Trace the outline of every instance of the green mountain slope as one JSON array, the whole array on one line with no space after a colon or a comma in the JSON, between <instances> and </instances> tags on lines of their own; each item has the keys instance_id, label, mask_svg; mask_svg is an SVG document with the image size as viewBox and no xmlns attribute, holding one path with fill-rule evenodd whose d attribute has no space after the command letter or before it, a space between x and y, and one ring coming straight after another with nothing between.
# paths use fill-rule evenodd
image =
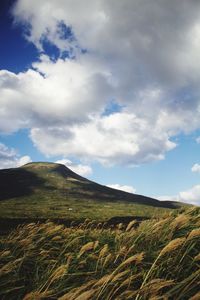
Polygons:
<instances>
[{"instance_id":1,"label":"green mountain slope","mask_svg":"<svg viewBox=\"0 0 200 300\"><path fill-rule=\"evenodd\" d=\"M168 210L176 208L180 206L178 203L166 201L160 201L147 197L135 194L128 193L97 184L78 175L63 165L52 163L31 163L19 168L0 170L0 203L1 219L10 218L44 218L74 220L81 220L87 218L93 219L99 221L104 221L117 216L121 217L126 216L136 216L149 217L153 215L162 214Z\"/></svg>"}]
</instances>

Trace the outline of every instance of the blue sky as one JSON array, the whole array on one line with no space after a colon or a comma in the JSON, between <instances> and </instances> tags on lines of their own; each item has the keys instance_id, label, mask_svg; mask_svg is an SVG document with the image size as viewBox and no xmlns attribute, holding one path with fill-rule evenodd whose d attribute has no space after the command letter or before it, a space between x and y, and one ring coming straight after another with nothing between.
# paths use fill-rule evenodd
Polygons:
<instances>
[{"instance_id":1,"label":"blue sky","mask_svg":"<svg viewBox=\"0 0 200 300\"><path fill-rule=\"evenodd\" d=\"M38 1L12 0L2 0L0 6L0 168L16 167L31 161L50 161L63 163L80 174L100 183L133 192L159 198L176 200L200 204L200 91L199 87L200 73L200 5L195 1L185 1L183 7L179 7L179 1L160 2L157 6L155 0L141 0L138 7L137 1L116 1L113 8L113 1L93 0L69 2L43 0L38 11ZM178 18L175 12L181 10Z\"/></svg>"}]
</instances>

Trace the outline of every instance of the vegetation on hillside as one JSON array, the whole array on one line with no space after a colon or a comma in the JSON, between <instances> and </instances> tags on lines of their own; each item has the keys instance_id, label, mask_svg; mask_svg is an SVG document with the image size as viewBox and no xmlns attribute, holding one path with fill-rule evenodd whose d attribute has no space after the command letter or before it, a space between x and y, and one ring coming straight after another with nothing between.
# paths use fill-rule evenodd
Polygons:
<instances>
[{"instance_id":1,"label":"vegetation on hillside","mask_svg":"<svg viewBox=\"0 0 200 300\"><path fill-rule=\"evenodd\" d=\"M88 180L76 174L69 169L62 165L51 163L31 163L22 167L13 169L0 170L0 203L1 219L13 219L17 218L26 219L60 219L81 221L88 218L98 221L106 221L113 217L120 216L135 216L150 217L158 215L162 215L174 208L176 208L182 204L158 200L109 188Z\"/></svg>"},{"instance_id":2,"label":"vegetation on hillside","mask_svg":"<svg viewBox=\"0 0 200 300\"><path fill-rule=\"evenodd\" d=\"M88 200L83 197L82 199L60 198L61 197L56 198L56 191L54 197L43 196L34 195L29 198L17 199L1 201L0 204L1 218L8 218L12 219L17 218L22 218L26 219L35 218L39 219L43 218L50 219L58 219L75 220L80 221L88 218L98 221L106 221L115 216L135 216L150 217L154 216L163 215L172 210L166 208L154 207L146 205L131 203L120 201L104 201Z\"/></svg>"},{"instance_id":3,"label":"vegetation on hillside","mask_svg":"<svg viewBox=\"0 0 200 300\"><path fill-rule=\"evenodd\" d=\"M79 226L66 228L62 225L57 225L49 221L43 224L35 223L20 226L7 237L2 237L0 245L0 299L22 299L26 300L35 299L86 300L122 300L131 299L142 300L149 299L153 300L170 299L182 300L186 299L195 300L200 299L200 208L191 208L187 210L171 212L163 217L144 221L137 227L133 221L127 226L120 224L115 228L104 228L102 223L97 224L87 220Z\"/></svg>"}]
</instances>

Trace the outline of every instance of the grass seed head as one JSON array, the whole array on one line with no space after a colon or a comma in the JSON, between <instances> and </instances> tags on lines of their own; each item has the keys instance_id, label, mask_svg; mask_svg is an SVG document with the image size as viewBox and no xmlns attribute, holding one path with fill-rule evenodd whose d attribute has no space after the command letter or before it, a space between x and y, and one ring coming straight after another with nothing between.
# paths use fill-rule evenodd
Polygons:
<instances>
[{"instance_id":1,"label":"grass seed head","mask_svg":"<svg viewBox=\"0 0 200 300\"><path fill-rule=\"evenodd\" d=\"M19 258L13 261L11 261L4 265L0 270L0 275L7 274L15 270L23 259L24 258Z\"/></svg>"},{"instance_id":2,"label":"grass seed head","mask_svg":"<svg viewBox=\"0 0 200 300\"><path fill-rule=\"evenodd\" d=\"M105 256L108 251L108 244L105 244L99 253L99 258L101 258Z\"/></svg>"},{"instance_id":3,"label":"grass seed head","mask_svg":"<svg viewBox=\"0 0 200 300\"><path fill-rule=\"evenodd\" d=\"M107 274L101 278L95 283L95 288L97 286L101 286L108 282L109 281L113 278L113 274Z\"/></svg>"},{"instance_id":4,"label":"grass seed head","mask_svg":"<svg viewBox=\"0 0 200 300\"><path fill-rule=\"evenodd\" d=\"M60 266L59 266L52 274L50 277L51 284L54 280L55 281L63 277L66 273L68 269L68 264L64 264Z\"/></svg>"},{"instance_id":5,"label":"grass seed head","mask_svg":"<svg viewBox=\"0 0 200 300\"><path fill-rule=\"evenodd\" d=\"M116 274L112 279L112 282L115 282L122 279L122 278L128 274L130 274L130 269L128 269L126 270Z\"/></svg>"},{"instance_id":6,"label":"grass seed head","mask_svg":"<svg viewBox=\"0 0 200 300\"><path fill-rule=\"evenodd\" d=\"M122 293L121 294L117 299L118 300L126 300L124 299L129 300L129 299L131 300L135 299L135 297L137 293L137 291L129 290L127 290Z\"/></svg>"},{"instance_id":7,"label":"grass seed head","mask_svg":"<svg viewBox=\"0 0 200 300\"><path fill-rule=\"evenodd\" d=\"M32 239L28 238L26 238L21 240L20 239L19 244L24 247L28 246L32 244Z\"/></svg>"},{"instance_id":8,"label":"grass seed head","mask_svg":"<svg viewBox=\"0 0 200 300\"><path fill-rule=\"evenodd\" d=\"M129 221L128 227L127 225L126 231L130 231L132 228L137 222L134 220L130 222Z\"/></svg>"},{"instance_id":9,"label":"grass seed head","mask_svg":"<svg viewBox=\"0 0 200 300\"><path fill-rule=\"evenodd\" d=\"M181 247L184 243L186 239L187 238L182 237L184 238L177 238L169 242L161 251L160 256L162 256L166 254L176 250Z\"/></svg>"},{"instance_id":10,"label":"grass seed head","mask_svg":"<svg viewBox=\"0 0 200 300\"><path fill-rule=\"evenodd\" d=\"M48 250L44 250L44 249L40 251L39 254L39 255L47 257L49 255L49 251Z\"/></svg>"},{"instance_id":11,"label":"grass seed head","mask_svg":"<svg viewBox=\"0 0 200 300\"><path fill-rule=\"evenodd\" d=\"M98 240L94 242L94 244L93 249L96 250L96 249L99 245L99 241Z\"/></svg>"},{"instance_id":12,"label":"grass seed head","mask_svg":"<svg viewBox=\"0 0 200 300\"><path fill-rule=\"evenodd\" d=\"M110 252L106 257L103 264L103 268L110 262L112 258L112 254Z\"/></svg>"},{"instance_id":13,"label":"grass seed head","mask_svg":"<svg viewBox=\"0 0 200 300\"><path fill-rule=\"evenodd\" d=\"M157 222L152 226L153 232L156 232L160 230L161 231L162 230L163 226L169 222L169 218L168 218L161 220Z\"/></svg>"},{"instance_id":14,"label":"grass seed head","mask_svg":"<svg viewBox=\"0 0 200 300\"><path fill-rule=\"evenodd\" d=\"M11 251L9 250L4 250L6 251L2 251L0 255L1 258L9 256L11 253Z\"/></svg>"},{"instance_id":15,"label":"grass seed head","mask_svg":"<svg viewBox=\"0 0 200 300\"><path fill-rule=\"evenodd\" d=\"M122 287L125 286L130 286L131 283L136 280L142 277L142 274L140 273L136 274L130 276L124 280L122 282L120 286Z\"/></svg>"},{"instance_id":16,"label":"grass seed head","mask_svg":"<svg viewBox=\"0 0 200 300\"><path fill-rule=\"evenodd\" d=\"M58 298L58 300L77 300L77 297L83 294L83 292L90 290L91 290L94 285L95 281L96 280L90 280L90 281L86 283L81 285L80 287L76 288L73 289L69 292Z\"/></svg>"},{"instance_id":17,"label":"grass seed head","mask_svg":"<svg viewBox=\"0 0 200 300\"><path fill-rule=\"evenodd\" d=\"M195 295L188 299L191 300L199 300L200 298L200 292L197 292Z\"/></svg>"},{"instance_id":18,"label":"grass seed head","mask_svg":"<svg viewBox=\"0 0 200 300\"><path fill-rule=\"evenodd\" d=\"M171 229L172 229L176 230L184 227L188 224L189 224L190 218L188 215L182 214L178 216L177 216L171 224Z\"/></svg>"},{"instance_id":19,"label":"grass seed head","mask_svg":"<svg viewBox=\"0 0 200 300\"><path fill-rule=\"evenodd\" d=\"M149 292L147 293L151 295L156 295L160 290L166 287L171 286L175 283L174 282L173 280L168 280L162 279L156 278L158 279L154 279L148 282L142 289L145 293L145 291Z\"/></svg>"},{"instance_id":20,"label":"grass seed head","mask_svg":"<svg viewBox=\"0 0 200 300\"><path fill-rule=\"evenodd\" d=\"M117 227L119 230L123 229L124 226L123 223L119 223L118 225L117 223Z\"/></svg>"},{"instance_id":21,"label":"grass seed head","mask_svg":"<svg viewBox=\"0 0 200 300\"><path fill-rule=\"evenodd\" d=\"M123 268L128 265L133 263L137 264L141 263L142 259L143 261L144 256L144 252L140 253L139 253L132 256L128 258L119 265L117 269L119 269Z\"/></svg>"},{"instance_id":22,"label":"grass seed head","mask_svg":"<svg viewBox=\"0 0 200 300\"><path fill-rule=\"evenodd\" d=\"M58 241L62 240L62 237L58 235L56 237L55 235L52 239L52 241Z\"/></svg>"},{"instance_id":23,"label":"grass seed head","mask_svg":"<svg viewBox=\"0 0 200 300\"><path fill-rule=\"evenodd\" d=\"M79 258L86 252L94 249L95 243L96 242L89 242L87 243L81 247L80 252L79 250L78 258Z\"/></svg>"},{"instance_id":24,"label":"grass seed head","mask_svg":"<svg viewBox=\"0 0 200 300\"><path fill-rule=\"evenodd\" d=\"M194 261L200 261L200 253L194 257Z\"/></svg>"},{"instance_id":25,"label":"grass seed head","mask_svg":"<svg viewBox=\"0 0 200 300\"><path fill-rule=\"evenodd\" d=\"M55 225L51 227L53 228L50 227L49 229L48 227L46 231L48 235L52 235L58 232L59 232L64 229L64 225L59 225L55 226Z\"/></svg>"},{"instance_id":26,"label":"grass seed head","mask_svg":"<svg viewBox=\"0 0 200 300\"><path fill-rule=\"evenodd\" d=\"M50 297L51 293L51 291L40 292L34 291L36 292L31 292L25 295L26 296L22 299L25 300L37 300L48 299Z\"/></svg>"},{"instance_id":27,"label":"grass seed head","mask_svg":"<svg viewBox=\"0 0 200 300\"><path fill-rule=\"evenodd\" d=\"M92 289L84 292L75 299L78 300L88 300L93 298L94 299L93 297L96 292L96 290Z\"/></svg>"},{"instance_id":28,"label":"grass seed head","mask_svg":"<svg viewBox=\"0 0 200 300\"><path fill-rule=\"evenodd\" d=\"M200 236L200 228L196 228L198 229L193 229L189 234L187 240L192 240L190 239L199 238Z\"/></svg>"}]
</instances>

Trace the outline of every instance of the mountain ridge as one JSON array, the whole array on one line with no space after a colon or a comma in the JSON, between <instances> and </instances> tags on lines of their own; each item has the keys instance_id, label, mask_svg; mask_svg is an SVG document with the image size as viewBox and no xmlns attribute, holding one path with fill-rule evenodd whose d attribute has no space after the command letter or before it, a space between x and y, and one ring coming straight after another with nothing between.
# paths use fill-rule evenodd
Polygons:
<instances>
[{"instance_id":1,"label":"mountain ridge","mask_svg":"<svg viewBox=\"0 0 200 300\"><path fill-rule=\"evenodd\" d=\"M85 192L92 192L94 196L100 199L105 198L111 199L114 201L120 200L129 202L156 206L160 207L175 208L178 203L169 201L160 201L156 199L146 196L131 193L111 188L97 183L81 176L72 171L71 169L62 164L53 163L49 162L32 162L34 163L29 163L17 168L6 169L0 170L0 200L4 200L10 198L22 196L23 192L25 195L27 194L36 188L38 189L41 188L52 189L69 190L67 183L71 181L75 183L75 182L81 186L81 190L85 195ZM8 185L11 185L11 188L8 188Z\"/></svg>"}]
</instances>

